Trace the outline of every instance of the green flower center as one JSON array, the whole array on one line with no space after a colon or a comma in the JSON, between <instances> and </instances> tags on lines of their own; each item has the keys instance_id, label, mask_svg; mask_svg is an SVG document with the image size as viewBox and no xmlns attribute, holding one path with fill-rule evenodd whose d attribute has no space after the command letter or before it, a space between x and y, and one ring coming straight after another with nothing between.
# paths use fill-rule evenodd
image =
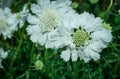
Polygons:
<instances>
[{"instance_id":1,"label":"green flower center","mask_svg":"<svg viewBox=\"0 0 120 79\"><path fill-rule=\"evenodd\" d=\"M85 43L89 38L89 37L86 31L82 30L77 30L73 35L72 37L73 41L76 45L76 46L80 46L85 44Z\"/></svg>"},{"instance_id":2,"label":"green flower center","mask_svg":"<svg viewBox=\"0 0 120 79\"><path fill-rule=\"evenodd\" d=\"M43 11L40 19L41 25L41 30L44 31L50 31L58 27L60 23L60 19L59 16L56 11L52 10L46 10L44 11Z\"/></svg>"}]
</instances>

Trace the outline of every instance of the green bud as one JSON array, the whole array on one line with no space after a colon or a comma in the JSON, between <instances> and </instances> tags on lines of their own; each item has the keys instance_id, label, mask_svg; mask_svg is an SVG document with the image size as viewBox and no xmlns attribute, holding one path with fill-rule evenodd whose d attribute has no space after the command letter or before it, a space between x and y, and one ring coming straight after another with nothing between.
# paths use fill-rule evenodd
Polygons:
<instances>
[{"instance_id":1,"label":"green bud","mask_svg":"<svg viewBox=\"0 0 120 79\"><path fill-rule=\"evenodd\" d=\"M104 28L108 30L111 30L113 28L109 25L111 24L109 24L105 22L104 21L103 26Z\"/></svg>"},{"instance_id":2,"label":"green bud","mask_svg":"<svg viewBox=\"0 0 120 79\"><path fill-rule=\"evenodd\" d=\"M35 69L37 70L41 70L44 66L43 62L39 60L38 59L35 63Z\"/></svg>"},{"instance_id":3,"label":"green bud","mask_svg":"<svg viewBox=\"0 0 120 79\"><path fill-rule=\"evenodd\" d=\"M78 7L78 3L74 2L71 4L71 7L75 9L76 8Z\"/></svg>"}]
</instances>

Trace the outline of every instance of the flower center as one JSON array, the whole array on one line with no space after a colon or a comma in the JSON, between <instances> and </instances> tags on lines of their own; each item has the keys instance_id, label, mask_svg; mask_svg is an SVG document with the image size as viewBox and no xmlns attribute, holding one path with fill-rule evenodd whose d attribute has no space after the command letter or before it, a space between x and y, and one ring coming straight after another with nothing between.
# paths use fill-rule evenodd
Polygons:
<instances>
[{"instance_id":1,"label":"flower center","mask_svg":"<svg viewBox=\"0 0 120 79\"><path fill-rule=\"evenodd\" d=\"M60 19L58 14L53 10L45 10L44 12L43 10L40 20L41 24L40 22L41 26L41 30L45 32L45 31L49 31L53 30L59 26L60 24Z\"/></svg>"},{"instance_id":2,"label":"flower center","mask_svg":"<svg viewBox=\"0 0 120 79\"><path fill-rule=\"evenodd\" d=\"M80 46L85 44L85 43L89 38L89 37L86 31L82 30L77 30L73 35L72 37L73 41L76 45L76 46Z\"/></svg>"},{"instance_id":3,"label":"flower center","mask_svg":"<svg viewBox=\"0 0 120 79\"><path fill-rule=\"evenodd\" d=\"M4 17L3 19L1 16L0 21L0 33L4 32L5 31L7 27L7 23Z\"/></svg>"}]
</instances>

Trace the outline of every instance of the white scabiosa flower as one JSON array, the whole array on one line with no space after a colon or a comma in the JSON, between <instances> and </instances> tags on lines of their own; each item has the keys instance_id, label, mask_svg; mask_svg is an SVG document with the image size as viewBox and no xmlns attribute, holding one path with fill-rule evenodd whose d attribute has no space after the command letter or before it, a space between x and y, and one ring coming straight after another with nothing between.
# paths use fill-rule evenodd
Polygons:
<instances>
[{"instance_id":1,"label":"white scabiosa flower","mask_svg":"<svg viewBox=\"0 0 120 79\"><path fill-rule=\"evenodd\" d=\"M2 60L6 58L8 54L8 52L5 52L1 47L0 49L0 68L3 68L2 64Z\"/></svg>"},{"instance_id":2,"label":"white scabiosa flower","mask_svg":"<svg viewBox=\"0 0 120 79\"><path fill-rule=\"evenodd\" d=\"M11 38L13 32L17 30L16 23L16 18L15 20L16 15L11 13L11 12L9 8L3 8L5 9L0 8L0 34L4 34L3 35L5 39L7 38Z\"/></svg>"},{"instance_id":3,"label":"white scabiosa flower","mask_svg":"<svg viewBox=\"0 0 120 79\"><path fill-rule=\"evenodd\" d=\"M102 49L106 48L109 42L111 42L112 38L111 30L108 30L103 27L102 20L98 17L93 17L95 16L86 12L83 13L79 15L75 14L72 15L74 16L70 16L67 18L64 19L68 19L63 22L64 26L64 28L60 28L59 33L60 34L57 34L55 38L51 39L49 42L53 43L53 45L53 47L51 43L50 47L51 45L52 47L49 48L60 48L65 47L65 50L61 52L61 57L65 62L66 60L66 62L70 60L70 57L72 61L77 61L78 57L82 60L86 61L84 62L89 62L92 58L95 61L99 59L100 57L99 51L100 53L102 50ZM52 36L53 37L56 35Z\"/></svg>"},{"instance_id":4,"label":"white scabiosa flower","mask_svg":"<svg viewBox=\"0 0 120 79\"><path fill-rule=\"evenodd\" d=\"M31 6L31 10L34 15L29 14L28 18L27 19L30 24L27 28L27 31L30 36L30 40L33 42L36 42L40 44L41 45L45 45L46 47L46 42L50 39L49 36L53 34L57 33L58 28L62 26L62 24L64 16L65 16L71 11L73 11L72 8L69 7L71 3L71 1L67 0L63 1L65 0L49 1L51 0L38 0L37 4L32 4Z\"/></svg>"},{"instance_id":5,"label":"white scabiosa flower","mask_svg":"<svg viewBox=\"0 0 120 79\"><path fill-rule=\"evenodd\" d=\"M22 26L23 26L25 21L27 17L28 11L26 8L26 6L22 9L24 10L18 13L11 13L10 9L6 7L7 8L2 9L1 7L0 10L0 35L1 33L4 37L4 39L9 38L11 38L14 32L18 30L18 28L22 28Z\"/></svg>"}]
</instances>

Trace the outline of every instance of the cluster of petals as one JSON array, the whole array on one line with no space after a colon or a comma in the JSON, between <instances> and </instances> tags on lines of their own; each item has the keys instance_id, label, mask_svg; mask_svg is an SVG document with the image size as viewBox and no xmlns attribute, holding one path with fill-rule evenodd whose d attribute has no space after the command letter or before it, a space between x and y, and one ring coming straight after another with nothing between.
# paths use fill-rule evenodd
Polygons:
<instances>
[{"instance_id":1,"label":"cluster of petals","mask_svg":"<svg viewBox=\"0 0 120 79\"><path fill-rule=\"evenodd\" d=\"M23 11L16 13L12 13L10 8L6 7L4 8L0 8L0 35L1 33L4 37L4 39L11 38L12 37L14 32L18 30L18 28L22 28L24 25L25 21L27 17L28 11L26 6L24 6Z\"/></svg>"}]
</instances>

